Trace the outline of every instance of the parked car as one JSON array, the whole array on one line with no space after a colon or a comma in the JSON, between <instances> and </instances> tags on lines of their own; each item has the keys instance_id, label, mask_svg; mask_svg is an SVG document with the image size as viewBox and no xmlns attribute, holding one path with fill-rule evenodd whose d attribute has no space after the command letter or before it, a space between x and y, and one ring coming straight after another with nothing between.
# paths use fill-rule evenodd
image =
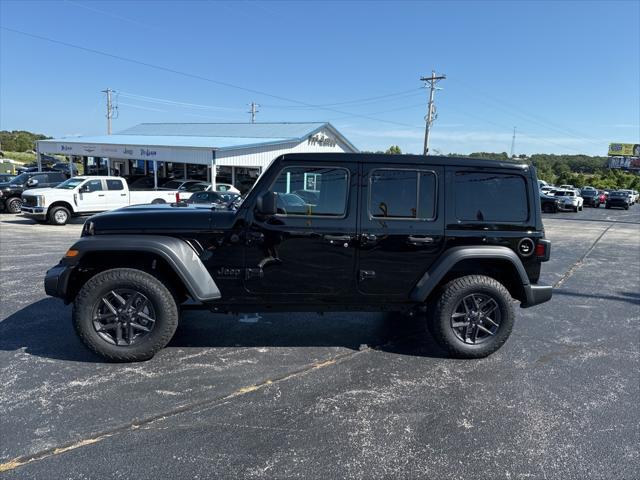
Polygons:
<instances>
[{"instance_id":1,"label":"parked car","mask_svg":"<svg viewBox=\"0 0 640 480\"><path fill-rule=\"evenodd\" d=\"M536 172L525 165L455 157L342 154L291 154L278 157L271 163L237 210L208 209L187 205L150 205L130 207L92 217L83 228L82 237L72 245L60 263L48 271L44 281L46 293L73 304L72 318L76 332L87 347L110 361L140 361L150 358L170 341L178 325L181 301L190 301L190 307L216 312L300 311L390 311L415 312L438 343L456 357L477 358L491 354L507 341L514 324L514 297L526 308L551 300L552 287L539 284L541 264L549 259L550 243L546 238L535 195ZM278 206L300 197L289 193L291 186L300 185L312 174L320 194L318 204L301 212L291 208L283 213ZM429 316L423 313L428 300ZM464 230L464 242L457 241Z\"/></svg>"},{"instance_id":2,"label":"parked car","mask_svg":"<svg viewBox=\"0 0 640 480\"><path fill-rule=\"evenodd\" d=\"M578 195L575 189L571 189L569 190L557 190L554 195L554 196L559 198L560 202L559 204L560 208L565 209L573 210L574 212L583 211L583 198Z\"/></svg>"},{"instance_id":3,"label":"parked car","mask_svg":"<svg viewBox=\"0 0 640 480\"><path fill-rule=\"evenodd\" d=\"M233 186L234 185L223 183L216 183L216 191L223 192L228 192L232 193L241 194L240 190Z\"/></svg>"},{"instance_id":4,"label":"parked car","mask_svg":"<svg viewBox=\"0 0 640 480\"><path fill-rule=\"evenodd\" d=\"M637 201L637 197L633 190L627 189L621 189L620 192L623 192L627 194L629 198L629 203L630 205L634 205Z\"/></svg>"},{"instance_id":5,"label":"parked car","mask_svg":"<svg viewBox=\"0 0 640 480\"><path fill-rule=\"evenodd\" d=\"M78 169L76 165L72 163L70 164L67 162L59 162L50 166L51 170L60 171L65 173L69 176L73 176L78 175Z\"/></svg>"},{"instance_id":6,"label":"parked car","mask_svg":"<svg viewBox=\"0 0 640 480\"><path fill-rule=\"evenodd\" d=\"M599 190L598 195L599 201L601 205L605 204L608 196L608 192L600 191Z\"/></svg>"},{"instance_id":7,"label":"parked car","mask_svg":"<svg viewBox=\"0 0 640 480\"><path fill-rule=\"evenodd\" d=\"M583 205L598 208L600 205L600 196L596 189L583 189L581 193L583 200Z\"/></svg>"},{"instance_id":8,"label":"parked car","mask_svg":"<svg viewBox=\"0 0 640 480\"><path fill-rule=\"evenodd\" d=\"M575 187L573 185L567 184L563 184L565 185L560 185L559 189L568 190L575 190Z\"/></svg>"},{"instance_id":9,"label":"parked car","mask_svg":"<svg viewBox=\"0 0 640 480\"><path fill-rule=\"evenodd\" d=\"M630 204L630 199L629 194L623 191L613 191L610 192L605 205L605 208L609 209L612 208L623 208L628 211Z\"/></svg>"},{"instance_id":10,"label":"parked car","mask_svg":"<svg viewBox=\"0 0 640 480\"><path fill-rule=\"evenodd\" d=\"M22 195L22 204L21 211L26 216L41 221L46 221L54 225L65 225L72 216L84 215L107 211L131 205L154 203L172 203L180 200L180 192L176 190L131 191L124 180L120 177L98 176L88 176L86 177L73 177L53 188L33 190L26 190Z\"/></svg>"},{"instance_id":11,"label":"parked car","mask_svg":"<svg viewBox=\"0 0 640 480\"><path fill-rule=\"evenodd\" d=\"M208 191L199 191L192 194L184 203L213 206L220 206L225 207L231 204L241 196L239 194Z\"/></svg>"},{"instance_id":12,"label":"parked car","mask_svg":"<svg viewBox=\"0 0 640 480\"><path fill-rule=\"evenodd\" d=\"M67 180L67 175L61 172L51 171L35 172L26 172L19 175L8 182L0 183L0 208L10 213L20 213L22 204L21 196L26 189L39 189L53 187Z\"/></svg>"},{"instance_id":13,"label":"parked car","mask_svg":"<svg viewBox=\"0 0 640 480\"><path fill-rule=\"evenodd\" d=\"M546 213L555 213L559 210L560 206L560 200L554 196L540 194L541 210Z\"/></svg>"},{"instance_id":14,"label":"parked car","mask_svg":"<svg viewBox=\"0 0 640 480\"><path fill-rule=\"evenodd\" d=\"M9 182L16 177L16 175L4 173L0 173L0 183L4 183Z\"/></svg>"},{"instance_id":15,"label":"parked car","mask_svg":"<svg viewBox=\"0 0 640 480\"><path fill-rule=\"evenodd\" d=\"M547 185L540 188L540 192L547 195L552 191L556 189L557 187L551 185Z\"/></svg>"},{"instance_id":16,"label":"parked car","mask_svg":"<svg viewBox=\"0 0 640 480\"><path fill-rule=\"evenodd\" d=\"M162 184L161 188L166 189L182 191L188 192L203 191L207 188L208 184L199 180L176 179L172 179Z\"/></svg>"}]
</instances>

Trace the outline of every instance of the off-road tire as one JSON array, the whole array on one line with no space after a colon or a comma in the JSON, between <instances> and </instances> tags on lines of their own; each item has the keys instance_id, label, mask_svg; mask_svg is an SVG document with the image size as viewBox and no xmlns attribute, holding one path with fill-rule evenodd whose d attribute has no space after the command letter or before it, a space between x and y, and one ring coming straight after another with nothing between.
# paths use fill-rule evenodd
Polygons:
<instances>
[{"instance_id":1,"label":"off-road tire","mask_svg":"<svg viewBox=\"0 0 640 480\"><path fill-rule=\"evenodd\" d=\"M21 209L22 203L21 199L17 197L13 197L6 202L6 210L10 213L16 214L21 212Z\"/></svg>"},{"instance_id":2,"label":"off-road tire","mask_svg":"<svg viewBox=\"0 0 640 480\"><path fill-rule=\"evenodd\" d=\"M60 226L64 225L68 222L71 217L70 211L65 207L61 206L57 206L50 209L47 215L48 221L51 225L56 225ZM63 219L62 215L55 215L58 213L62 214L63 213L67 215Z\"/></svg>"},{"instance_id":3,"label":"off-road tire","mask_svg":"<svg viewBox=\"0 0 640 480\"><path fill-rule=\"evenodd\" d=\"M437 342L455 358L483 358L498 350L506 341L512 330L515 317L512 298L508 290L498 281L490 277L479 275L470 275L457 278L447 283L442 289L432 314L428 320L429 330ZM500 311L500 325L494 336L482 343L475 345L465 343L455 335L451 322L451 317L456 307L464 297L473 293L477 293L490 296L497 304Z\"/></svg>"},{"instance_id":4,"label":"off-road tire","mask_svg":"<svg viewBox=\"0 0 640 480\"><path fill-rule=\"evenodd\" d=\"M168 288L154 276L141 270L124 268L118 268L101 272L90 279L81 289L74 302L72 318L75 329L82 341L89 349L108 360L118 362L134 362L147 360L168 344L175 332L178 324L179 314L174 297ZM154 327L150 333L138 343L130 345L116 345L109 343L98 335L93 325L93 314L96 303L100 302L103 296L115 288L129 288L143 293L148 299L157 313Z\"/></svg>"}]
</instances>

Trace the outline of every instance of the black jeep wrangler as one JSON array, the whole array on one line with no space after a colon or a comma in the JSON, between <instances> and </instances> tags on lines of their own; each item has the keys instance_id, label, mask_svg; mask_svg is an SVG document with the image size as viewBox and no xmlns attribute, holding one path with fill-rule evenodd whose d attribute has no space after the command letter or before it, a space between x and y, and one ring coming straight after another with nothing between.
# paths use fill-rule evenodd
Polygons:
<instances>
[{"instance_id":1,"label":"black jeep wrangler","mask_svg":"<svg viewBox=\"0 0 640 480\"><path fill-rule=\"evenodd\" d=\"M549 259L550 243L544 236L535 169L525 165L462 158L355 154L288 154L275 159L243 201L221 209L182 204L133 206L91 217L84 226L81 239L70 248L59 264L46 273L45 292L73 304L73 325L84 343L92 350L113 361L147 360L169 342L177 327L181 308L197 306L221 313L273 311L375 311L426 312L425 322L436 339L456 357L481 358L497 350L507 340L514 323L514 298L525 308L550 300L553 287L538 285L541 263Z\"/></svg>"}]
</instances>

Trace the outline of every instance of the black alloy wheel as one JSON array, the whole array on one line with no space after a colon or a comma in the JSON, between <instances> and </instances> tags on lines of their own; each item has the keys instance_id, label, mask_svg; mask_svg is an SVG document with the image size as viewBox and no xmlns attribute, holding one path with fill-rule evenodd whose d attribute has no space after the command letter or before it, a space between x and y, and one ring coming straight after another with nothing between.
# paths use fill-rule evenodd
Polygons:
<instances>
[{"instance_id":1,"label":"black alloy wheel","mask_svg":"<svg viewBox=\"0 0 640 480\"><path fill-rule=\"evenodd\" d=\"M458 339L467 344L476 345L483 343L495 336L500 326L501 317L499 306L495 299L488 295L483 293L473 293L462 298L452 313L450 322L452 330Z\"/></svg>"},{"instance_id":2,"label":"black alloy wheel","mask_svg":"<svg viewBox=\"0 0 640 480\"><path fill-rule=\"evenodd\" d=\"M153 330L156 322L156 314L153 305L143 293L129 288L117 288L101 296L94 307L93 318L93 326L97 334L103 339L109 343L117 346L122 345L133 345L139 342Z\"/></svg>"}]
</instances>

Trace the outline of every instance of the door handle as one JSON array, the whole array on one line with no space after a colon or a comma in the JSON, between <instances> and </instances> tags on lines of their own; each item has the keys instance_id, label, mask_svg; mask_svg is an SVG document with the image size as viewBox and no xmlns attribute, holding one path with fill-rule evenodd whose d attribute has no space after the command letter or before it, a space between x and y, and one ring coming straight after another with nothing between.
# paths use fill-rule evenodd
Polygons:
<instances>
[{"instance_id":1,"label":"door handle","mask_svg":"<svg viewBox=\"0 0 640 480\"><path fill-rule=\"evenodd\" d=\"M123 197L128 195L125 193L122 194L120 194L120 196L124 196Z\"/></svg>"},{"instance_id":2,"label":"door handle","mask_svg":"<svg viewBox=\"0 0 640 480\"><path fill-rule=\"evenodd\" d=\"M99 197L103 197L106 195L102 194L98 194Z\"/></svg>"},{"instance_id":3,"label":"door handle","mask_svg":"<svg viewBox=\"0 0 640 480\"><path fill-rule=\"evenodd\" d=\"M324 239L329 241L332 242L347 242L352 241L353 237L349 235L324 235Z\"/></svg>"},{"instance_id":4,"label":"door handle","mask_svg":"<svg viewBox=\"0 0 640 480\"><path fill-rule=\"evenodd\" d=\"M433 237L424 237L409 236L408 241L410 244L417 245L433 244L435 240L434 239Z\"/></svg>"},{"instance_id":5,"label":"door handle","mask_svg":"<svg viewBox=\"0 0 640 480\"><path fill-rule=\"evenodd\" d=\"M360 236L361 242L363 244L369 244L376 243L378 240L378 236L374 234L369 234L365 233Z\"/></svg>"},{"instance_id":6,"label":"door handle","mask_svg":"<svg viewBox=\"0 0 640 480\"><path fill-rule=\"evenodd\" d=\"M325 235L322 237L330 243L328 244L335 245L342 244L343 247L347 248L353 237L349 235Z\"/></svg>"}]
</instances>

